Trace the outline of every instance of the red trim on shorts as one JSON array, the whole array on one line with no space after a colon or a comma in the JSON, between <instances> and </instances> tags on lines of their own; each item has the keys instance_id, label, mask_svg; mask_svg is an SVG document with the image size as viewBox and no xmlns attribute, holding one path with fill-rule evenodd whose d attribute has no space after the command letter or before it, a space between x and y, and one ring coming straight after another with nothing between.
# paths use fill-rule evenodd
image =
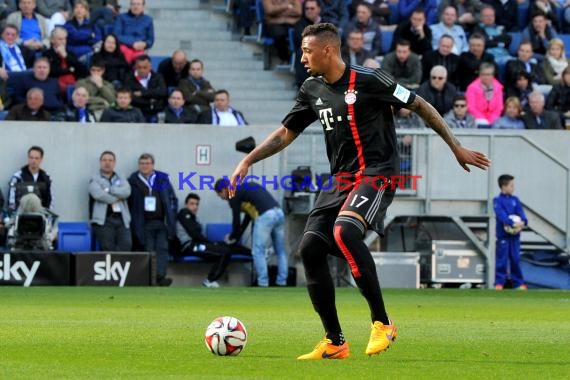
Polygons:
<instances>
[{"instance_id":1,"label":"red trim on shorts","mask_svg":"<svg viewBox=\"0 0 570 380\"><path fill-rule=\"evenodd\" d=\"M341 235L341 226L334 226L334 236L335 240L341 251L345 257L349 265L354 278L358 278L362 276L355 261L353 256L346 246L342 240Z\"/></svg>"},{"instance_id":2,"label":"red trim on shorts","mask_svg":"<svg viewBox=\"0 0 570 380\"><path fill-rule=\"evenodd\" d=\"M357 155L359 163L359 171L356 173L358 177L363 171L365 167L365 163L364 159L362 146L360 138L358 133L355 116L354 104L348 104L347 107L348 107L349 123L353 139L355 143L357 151ZM356 71L351 70L348 88L348 92L353 92L355 87Z\"/></svg>"}]
</instances>

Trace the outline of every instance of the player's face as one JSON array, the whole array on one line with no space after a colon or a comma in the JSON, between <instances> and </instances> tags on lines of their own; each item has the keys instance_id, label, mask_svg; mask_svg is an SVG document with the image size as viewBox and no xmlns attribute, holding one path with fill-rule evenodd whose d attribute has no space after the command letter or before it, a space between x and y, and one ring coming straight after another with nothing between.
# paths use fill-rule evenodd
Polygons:
<instances>
[{"instance_id":1,"label":"player's face","mask_svg":"<svg viewBox=\"0 0 570 380\"><path fill-rule=\"evenodd\" d=\"M332 47L326 45L322 42L318 40L316 36L307 36L303 38L301 46L302 53L301 61L310 76L320 76L325 72L332 55Z\"/></svg>"},{"instance_id":2,"label":"player's face","mask_svg":"<svg viewBox=\"0 0 570 380\"><path fill-rule=\"evenodd\" d=\"M186 208L193 214L196 215L198 211L199 207L199 201L196 199L190 198L186 204Z\"/></svg>"},{"instance_id":3,"label":"player's face","mask_svg":"<svg viewBox=\"0 0 570 380\"><path fill-rule=\"evenodd\" d=\"M43 158L40 152L35 150L31 150L28 154L28 166L31 171L37 171L40 167Z\"/></svg>"},{"instance_id":4,"label":"player's face","mask_svg":"<svg viewBox=\"0 0 570 380\"><path fill-rule=\"evenodd\" d=\"M514 193L515 189L514 180L513 182L512 180L502 187L502 192L509 195Z\"/></svg>"},{"instance_id":5,"label":"player's face","mask_svg":"<svg viewBox=\"0 0 570 380\"><path fill-rule=\"evenodd\" d=\"M229 188L225 187L220 190L222 191L217 192L217 195L223 200L229 200L229 194L228 189Z\"/></svg>"},{"instance_id":6,"label":"player's face","mask_svg":"<svg viewBox=\"0 0 570 380\"><path fill-rule=\"evenodd\" d=\"M101 157L100 162L100 167L102 172L105 173L111 173L114 171L115 165L115 159L112 155L108 154L106 154Z\"/></svg>"}]
</instances>

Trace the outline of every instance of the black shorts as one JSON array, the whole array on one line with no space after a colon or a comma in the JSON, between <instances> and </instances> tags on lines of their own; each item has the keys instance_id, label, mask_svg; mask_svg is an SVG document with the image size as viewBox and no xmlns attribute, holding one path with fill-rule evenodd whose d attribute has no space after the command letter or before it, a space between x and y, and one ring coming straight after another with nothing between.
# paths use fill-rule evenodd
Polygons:
<instances>
[{"instance_id":1,"label":"black shorts","mask_svg":"<svg viewBox=\"0 0 570 380\"><path fill-rule=\"evenodd\" d=\"M310 213L306 224L305 231L313 231L319 235L324 234L329 241L333 243L333 230L335 221L340 211L353 211L360 215L368 224L367 228L376 231L382 238L384 234L384 220L387 209L392 202L395 192L389 180L382 176L362 176L358 182L346 177L341 178L331 177L332 183L325 183L316 201L313 209Z\"/></svg>"}]
</instances>

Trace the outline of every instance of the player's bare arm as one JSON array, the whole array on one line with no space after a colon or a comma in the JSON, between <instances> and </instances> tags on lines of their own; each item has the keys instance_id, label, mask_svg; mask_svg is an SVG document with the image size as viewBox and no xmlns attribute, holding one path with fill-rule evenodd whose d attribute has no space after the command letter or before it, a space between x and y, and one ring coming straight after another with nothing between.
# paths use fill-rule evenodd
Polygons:
<instances>
[{"instance_id":1,"label":"player's bare arm","mask_svg":"<svg viewBox=\"0 0 570 380\"><path fill-rule=\"evenodd\" d=\"M257 162L273 155L279 152L289 145L299 134L288 129L283 126L281 126L267 137L266 139L251 152L238 164L231 177L231 185L229 188L229 196L231 199L234 195L238 177L242 180L247 174L250 166Z\"/></svg>"},{"instance_id":2,"label":"player's bare arm","mask_svg":"<svg viewBox=\"0 0 570 380\"><path fill-rule=\"evenodd\" d=\"M427 103L422 97L416 96L414 100L407 108L415 112L445 141L452 151L460 165L467 171L470 172L470 168L466 165L472 165L485 170L492 164L485 154L462 147L459 141L454 135L443 119L431 104Z\"/></svg>"}]
</instances>

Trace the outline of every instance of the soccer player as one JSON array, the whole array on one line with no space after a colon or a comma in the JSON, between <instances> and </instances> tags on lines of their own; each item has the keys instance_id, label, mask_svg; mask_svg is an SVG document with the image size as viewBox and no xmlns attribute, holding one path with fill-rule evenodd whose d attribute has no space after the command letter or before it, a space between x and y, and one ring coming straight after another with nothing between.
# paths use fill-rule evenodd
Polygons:
<instances>
[{"instance_id":1,"label":"soccer player","mask_svg":"<svg viewBox=\"0 0 570 380\"><path fill-rule=\"evenodd\" d=\"M384 304L373 258L363 240L366 231L371 228L382 236L384 215L394 196L394 190L387 178L398 173L399 163L392 108L405 107L417 113L448 144L460 165L468 172L470 164L485 170L491 163L485 155L462 147L436 110L424 100L395 82L381 69L369 69L358 66L347 66L341 59L339 32L333 24L325 23L307 26L303 32L301 62L311 76L300 88L295 105L283 121L281 126L238 164L231 178L230 197L235 193L238 177L244 179L251 165L284 149L310 124L319 119L323 127L331 170L333 185L321 191L307 222L299 248L306 275L308 291L315 310L320 316L326 336L311 352L297 359L339 359L349 357L349 348L342 331L336 309L334 284L327 263L327 255L331 254L346 258L358 288L368 303L371 313L371 335L365 354L377 354L387 349L397 334L396 326L389 318ZM350 173L351 186L346 186L347 178L339 178L339 173Z\"/></svg>"}]
</instances>

